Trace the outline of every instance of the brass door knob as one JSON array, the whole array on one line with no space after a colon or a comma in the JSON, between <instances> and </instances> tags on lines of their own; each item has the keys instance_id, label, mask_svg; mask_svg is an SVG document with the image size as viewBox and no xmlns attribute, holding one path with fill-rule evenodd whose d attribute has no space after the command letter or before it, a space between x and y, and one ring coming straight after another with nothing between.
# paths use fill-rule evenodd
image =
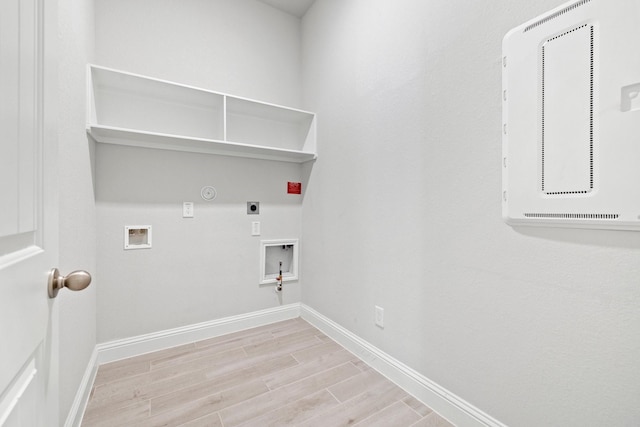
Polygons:
<instances>
[{"instance_id":1,"label":"brass door knob","mask_svg":"<svg viewBox=\"0 0 640 427\"><path fill-rule=\"evenodd\" d=\"M53 268L50 272L48 278L48 293L50 298L55 298L57 295L59 290L65 287L71 290L76 291L82 290L89 286L91 282L91 276L88 272L81 270L74 271L65 276L60 275L58 268Z\"/></svg>"}]
</instances>

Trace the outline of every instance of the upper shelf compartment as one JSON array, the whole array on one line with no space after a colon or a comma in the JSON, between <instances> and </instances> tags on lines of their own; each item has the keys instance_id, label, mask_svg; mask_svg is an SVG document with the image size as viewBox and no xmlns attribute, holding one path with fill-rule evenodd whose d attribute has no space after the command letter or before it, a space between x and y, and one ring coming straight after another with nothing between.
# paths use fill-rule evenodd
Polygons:
<instances>
[{"instance_id":1,"label":"upper shelf compartment","mask_svg":"<svg viewBox=\"0 0 640 427\"><path fill-rule=\"evenodd\" d=\"M316 131L315 114L308 112L242 98L93 65L88 65L88 90L87 131L98 142L153 148L246 157L302 163L316 158Z\"/></svg>"}]
</instances>

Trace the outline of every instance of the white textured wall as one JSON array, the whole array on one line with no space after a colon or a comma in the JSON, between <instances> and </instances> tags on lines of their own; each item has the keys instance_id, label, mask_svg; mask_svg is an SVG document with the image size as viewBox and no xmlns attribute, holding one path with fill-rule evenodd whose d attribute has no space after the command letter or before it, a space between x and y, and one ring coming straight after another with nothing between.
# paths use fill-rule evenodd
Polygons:
<instances>
[{"instance_id":1,"label":"white textured wall","mask_svg":"<svg viewBox=\"0 0 640 427\"><path fill-rule=\"evenodd\" d=\"M92 157L85 130L85 63L92 61L94 44L93 0L58 0L59 98L58 131L59 159L57 167L59 174L59 223L60 227L59 268L62 274L67 274L74 270L85 269L95 276L91 286L81 292L62 291L56 301L59 305L60 371L60 426L66 418L96 343L96 292L99 285L96 275L96 226L94 193L92 175Z\"/></svg>"},{"instance_id":2,"label":"white textured wall","mask_svg":"<svg viewBox=\"0 0 640 427\"><path fill-rule=\"evenodd\" d=\"M285 194L287 181L300 181L301 175L300 166L296 164L106 145L98 144L96 156L99 237L98 242L99 275L101 279L98 304L98 329L100 342L154 332L301 301L299 283L287 283L283 294L275 295L273 286L259 286L259 239L300 238L301 212L299 197ZM152 225L153 248L123 251L123 229L124 225ZM213 202L205 202L200 198L200 188L206 185L214 185L219 195ZM195 201L195 217L191 219L182 218L182 201ZM260 201L260 215L246 215L246 201ZM251 221L261 221L262 234L259 238L251 236Z\"/></svg>"},{"instance_id":3,"label":"white textured wall","mask_svg":"<svg viewBox=\"0 0 640 427\"><path fill-rule=\"evenodd\" d=\"M101 65L231 94L298 108L301 98L300 47L300 20L255 0L96 0L96 62Z\"/></svg>"},{"instance_id":4,"label":"white textured wall","mask_svg":"<svg viewBox=\"0 0 640 427\"><path fill-rule=\"evenodd\" d=\"M512 228L502 223L500 195L501 39L509 29L562 3L558 0L525 1L399 0L318 0L303 20L303 58L304 108L318 112L319 158L311 171L303 206L303 237L302 258L303 302L510 426L635 426L640 424L640 309L640 233L587 230ZM385 308L385 329L374 327L375 304Z\"/></svg>"},{"instance_id":5,"label":"white textured wall","mask_svg":"<svg viewBox=\"0 0 640 427\"><path fill-rule=\"evenodd\" d=\"M300 283L287 284L281 296L274 294L273 286L259 287L259 239L299 238L301 233L301 196L286 195L286 181L301 181L302 169L298 164L102 145L98 144L96 152L99 275L101 284L98 296L98 341L103 342L254 311L300 301ZM301 103L300 20L256 1L152 0L96 0L96 62L102 65L256 99L296 107ZM153 248L149 250L123 251L123 226L153 225ZM203 202L199 190L206 185L216 186L218 197L214 202ZM182 219L182 201L195 201L195 219ZM261 201L261 213L257 216L246 215L246 201ZM251 237L251 221L261 220L262 237Z\"/></svg>"}]
</instances>

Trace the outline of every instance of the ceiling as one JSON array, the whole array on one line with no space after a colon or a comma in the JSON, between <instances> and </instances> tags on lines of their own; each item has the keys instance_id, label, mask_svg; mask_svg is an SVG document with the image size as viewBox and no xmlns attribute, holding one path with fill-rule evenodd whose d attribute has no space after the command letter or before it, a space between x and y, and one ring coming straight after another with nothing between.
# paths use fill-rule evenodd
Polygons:
<instances>
[{"instance_id":1,"label":"ceiling","mask_svg":"<svg viewBox=\"0 0 640 427\"><path fill-rule=\"evenodd\" d=\"M316 0L258 0L282 11L290 14L300 18L304 15L314 2Z\"/></svg>"}]
</instances>

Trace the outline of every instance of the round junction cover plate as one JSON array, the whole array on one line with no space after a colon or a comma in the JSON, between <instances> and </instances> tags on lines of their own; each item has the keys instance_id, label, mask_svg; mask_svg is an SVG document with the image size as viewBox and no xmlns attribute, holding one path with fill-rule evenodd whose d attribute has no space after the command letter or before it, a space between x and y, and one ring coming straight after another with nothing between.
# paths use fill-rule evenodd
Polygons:
<instances>
[{"instance_id":1,"label":"round junction cover plate","mask_svg":"<svg viewBox=\"0 0 640 427\"><path fill-rule=\"evenodd\" d=\"M214 187L210 186L206 186L201 189L201 197L206 201L211 201L215 199L217 195L216 189Z\"/></svg>"}]
</instances>

